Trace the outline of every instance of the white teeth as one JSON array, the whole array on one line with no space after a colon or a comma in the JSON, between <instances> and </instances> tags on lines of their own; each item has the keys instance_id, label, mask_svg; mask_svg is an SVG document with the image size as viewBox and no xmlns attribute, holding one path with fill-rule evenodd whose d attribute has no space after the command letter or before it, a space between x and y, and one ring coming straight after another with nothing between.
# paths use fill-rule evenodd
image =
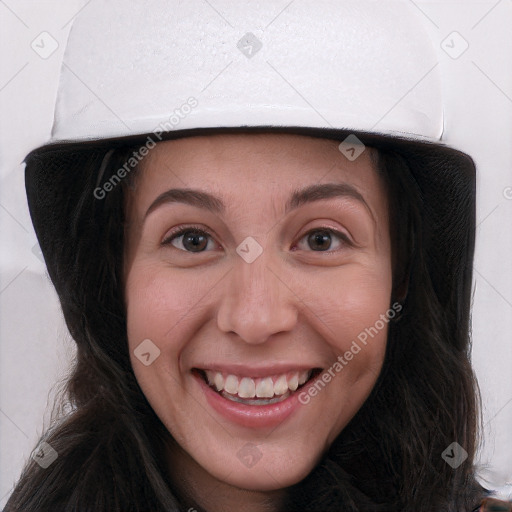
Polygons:
<instances>
[{"instance_id":1,"label":"white teeth","mask_svg":"<svg viewBox=\"0 0 512 512\"><path fill-rule=\"evenodd\" d=\"M214 379L214 384L217 390L218 391L222 391L224 388L224 378L222 374L216 371Z\"/></svg>"},{"instance_id":2,"label":"white teeth","mask_svg":"<svg viewBox=\"0 0 512 512\"><path fill-rule=\"evenodd\" d=\"M256 387L256 396L260 398L270 398L274 396L274 387L273 382L271 377L266 377L268 378L261 379L258 383Z\"/></svg>"},{"instance_id":3,"label":"white teeth","mask_svg":"<svg viewBox=\"0 0 512 512\"><path fill-rule=\"evenodd\" d=\"M255 385L254 380L250 378L244 377L240 382L238 388L238 396L242 398L253 398L255 395Z\"/></svg>"},{"instance_id":4,"label":"white teeth","mask_svg":"<svg viewBox=\"0 0 512 512\"><path fill-rule=\"evenodd\" d=\"M298 385L302 385L303 384L309 379L311 372L309 371L303 371L299 373Z\"/></svg>"},{"instance_id":5,"label":"white teeth","mask_svg":"<svg viewBox=\"0 0 512 512\"><path fill-rule=\"evenodd\" d=\"M286 375L281 375L274 384L274 393L277 395L282 395L286 392L288 391L288 385L286 377Z\"/></svg>"},{"instance_id":6,"label":"white teeth","mask_svg":"<svg viewBox=\"0 0 512 512\"><path fill-rule=\"evenodd\" d=\"M232 394L237 394L238 390L238 379L236 376L232 375L228 375L225 381L224 390L229 393Z\"/></svg>"},{"instance_id":7,"label":"white teeth","mask_svg":"<svg viewBox=\"0 0 512 512\"><path fill-rule=\"evenodd\" d=\"M299 377L298 372L295 372L288 380L288 387L291 391L295 391L298 387Z\"/></svg>"},{"instance_id":8,"label":"white teeth","mask_svg":"<svg viewBox=\"0 0 512 512\"><path fill-rule=\"evenodd\" d=\"M208 371L209 372L205 372L206 374L207 380L209 385L211 386L214 382L214 375L213 373Z\"/></svg>"},{"instance_id":9,"label":"white teeth","mask_svg":"<svg viewBox=\"0 0 512 512\"><path fill-rule=\"evenodd\" d=\"M263 399L283 396L289 392L295 391L311 377L311 371L298 371L285 374L275 377L267 377L254 379L247 377L239 378L232 374L227 375L220 372L209 370L205 370L206 377L209 385L219 392L223 391L231 395L237 395L242 399L255 398L255 397Z\"/></svg>"}]
</instances>

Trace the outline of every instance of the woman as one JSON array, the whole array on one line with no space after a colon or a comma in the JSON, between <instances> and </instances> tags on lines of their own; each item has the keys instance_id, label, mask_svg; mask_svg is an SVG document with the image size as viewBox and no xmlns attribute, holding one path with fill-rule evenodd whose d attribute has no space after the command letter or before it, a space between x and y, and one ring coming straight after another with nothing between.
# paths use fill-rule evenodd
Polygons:
<instances>
[{"instance_id":1,"label":"woman","mask_svg":"<svg viewBox=\"0 0 512 512\"><path fill-rule=\"evenodd\" d=\"M270 2L249 13L230 12L237 25L256 27L236 39L230 21L187 5L156 2L130 7L119 1L85 9L73 26L64 61L52 142L27 156L26 183L31 217L70 331L77 344L76 366L67 386L72 411L53 426L18 484L5 510L216 510L473 511L485 506L487 492L473 475L478 413L476 385L469 360L469 312L475 225L475 170L471 157L438 143L442 132L442 105L431 45L406 3L343 2L303 3L277 13ZM404 94L421 75L426 83ZM402 20L401 31L394 30L397 17Z\"/></svg>"}]
</instances>

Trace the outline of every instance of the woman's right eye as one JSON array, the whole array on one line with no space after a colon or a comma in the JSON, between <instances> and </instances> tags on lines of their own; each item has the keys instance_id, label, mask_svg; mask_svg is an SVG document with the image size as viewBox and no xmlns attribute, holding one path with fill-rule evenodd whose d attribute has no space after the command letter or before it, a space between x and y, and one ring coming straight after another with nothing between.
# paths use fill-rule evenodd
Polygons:
<instances>
[{"instance_id":1,"label":"woman's right eye","mask_svg":"<svg viewBox=\"0 0 512 512\"><path fill-rule=\"evenodd\" d=\"M162 243L162 245L170 245L182 251L196 253L204 252L207 247L215 247L215 243L210 233L209 233L203 229L188 226L190 227L184 227L170 234Z\"/></svg>"}]
</instances>

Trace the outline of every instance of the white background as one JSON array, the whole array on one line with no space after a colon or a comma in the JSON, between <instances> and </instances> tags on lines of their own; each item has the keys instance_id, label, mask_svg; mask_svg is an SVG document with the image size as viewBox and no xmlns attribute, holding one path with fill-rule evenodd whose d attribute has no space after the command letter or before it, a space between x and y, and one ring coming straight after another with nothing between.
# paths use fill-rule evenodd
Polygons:
<instances>
[{"instance_id":1,"label":"white background","mask_svg":"<svg viewBox=\"0 0 512 512\"><path fill-rule=\"evenodd\" d=\"M74 349L62 319L58 301L39 256L25 197L22 159L30 150L48 140L53 118L53 106L65 40L73 17L93 0L40 1L18 0L0 0L0 34L2 59L0 69L0 450L0 507L4 506L25 461L30 455L46 424L52 403L51 398L66 374ZM474 269L473 361L483 397L483 438L478 460L480 480L486 485L499 490L501 497L512 497L512 113L512 0L499 0L472 2L417 0L414 5L438 47L439 61L446 79L446 142L472 155L478 166L477 247ZM60 44L53 54L43 59L31 47L32 40L38 42L45 30ZM229 11L226 0L204 0L203 9L210 9L213 17ZM465 40L469 48L456 58L447 54L441 45L453 46L452 54L459 53Z\"/></svg>"}]
</instances>

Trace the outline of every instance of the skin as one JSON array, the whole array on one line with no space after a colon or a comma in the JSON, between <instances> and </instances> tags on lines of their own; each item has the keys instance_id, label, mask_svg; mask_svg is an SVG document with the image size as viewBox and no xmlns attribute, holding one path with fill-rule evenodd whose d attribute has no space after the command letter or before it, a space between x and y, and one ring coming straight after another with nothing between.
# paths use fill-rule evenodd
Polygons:
<instances>
[{"instance_id":1,"label":"skin","mask_svg":"<svg viewBox=\"0 0 512 512\"><path fill-rule=\"evenodd\" d=\"M174 482L182 496L210 511L277 510L285 488L304 479L369 396L383 364L387 334L387 323L317 395L275 428L249 428L233 423L211 408L190 369L204 367L208 361L265 366L283 361L329 369L365 328L372 326L390 307L392 281L388 210L385 185L375 169L370 147L352 162L339 151L337 141L289 134L226 134L187 138L159 143L145 158L127 202L125 281L129 350L135 375L146 397L175 440L169 447L170 475L179 467L179 479ZM222 214L180 202L162 203L143 218L157 196L172 188L194 188L214 194L227 205ZM293 191L313 184L349 184L360 193L367 205L349 195L319 199L285 213L284 206ZM211 232L203 252L186 252L182 236L162 246L174 228L191 225ZM250 265L235 250L247 236L252 236L264 250ZM160 355L146 367L133 353L144 339L149 339L160 349ZM346 235L348 242L332 233L323 250L307 237L310 231L330 228ZM249 443L256 445L262 458L254 465L246 468L236 453Z\"/></svg>"}]
</instances>

